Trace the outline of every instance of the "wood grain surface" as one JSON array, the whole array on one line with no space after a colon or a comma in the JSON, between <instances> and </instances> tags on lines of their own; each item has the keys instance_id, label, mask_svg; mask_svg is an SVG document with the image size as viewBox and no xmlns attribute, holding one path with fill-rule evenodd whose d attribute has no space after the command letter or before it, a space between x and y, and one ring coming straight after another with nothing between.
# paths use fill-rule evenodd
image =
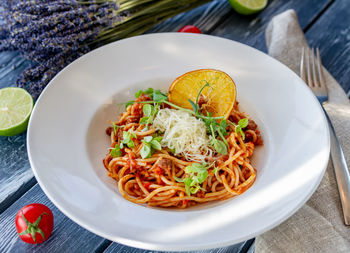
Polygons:
<instances>
[{"instance_id":1,"label":"wood grain surface","mask_svg":"<svg viewBox=\"0 0 350 253\"><path fill-rule=\"evenodd\" d=\"M33 187L17 201L7 209L0 215L0 252L98 252L100 248L104 249L106 244L111 243L105 239L94 234L80 227L80 226L73 222L59 211L46 196L37 183L34 187ZM28 244L21 241L16 232L14 220L16 214L20 208L31 203L41 203L47 206L52 210L54 217L54 229L52 234L46 242L41 244L35 245Z\"/></svg>"},{"instance_id":2,"label":"wood grain surface","mask_svg":"<svg viewBox=\"0 0 350 253\"><path fill-rule=\"evenodd\" d=\"M0 252L108 252L145 253L150 251L137 249L111 242L92 233L82 228L69 219L56 208L48 199L37 184L29 165L26 148L26 133L12 137L0 137ZM146 33L165 32L175 32L184 25L197 25L203 33L226 38L244 43L266 52L264 33L266 25L273 16L282 12L287 9L292 8L296 10L302 27L311 46L316 46L320 47L322 59L326 67L334 76L349 95L350 87L349 77L350 73L350 0L295 0L291 1L283 0L270 0L266 9L260 13L250 16L243 16L234 12L226 0L216 0L193 10L179 15L151 29ZM52 209L55 219L55 225L54 232L48 241L40 245L35 246L23 243L16 234L14 226L14 218L18 210L23 206L33 202L39 202L47 205ZM31 63L24 59L16 52L0 52L0 87L14 86L17 76ZM236 252L253 252L252 240L243 243L224 248L205 251L196 251L197 253Z\"/></svg>"},{"instance_id":3,"label":"wood grain surface","mask_svg":"<svg viewBox=\"0 0 350 253\"><path fill-rule=\"evenodd\" d=\"M347 93L350 98L350 22L350 0L338 0L333 3L313 25L306 31L306 37L311 47L319 47L323 64L327 69L339 83Z\"/></svg>"}]
</instances>

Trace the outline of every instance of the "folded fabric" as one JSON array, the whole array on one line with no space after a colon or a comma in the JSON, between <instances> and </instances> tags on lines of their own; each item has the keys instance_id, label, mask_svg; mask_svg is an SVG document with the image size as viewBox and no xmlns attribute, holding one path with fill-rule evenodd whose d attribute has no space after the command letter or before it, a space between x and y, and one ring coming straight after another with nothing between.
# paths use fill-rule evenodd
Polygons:
<instances>
[{"instance_id":1,"label":"folded fabric","mask_svg":"<svg viewBox=\"0 0 350 253\"><path fill-rule=\"evenodd\" d=\"M350 252L350 226L345 226L343 219L343 215L333 168L331 159L323 179L315 192L305 205L300 208L295 214L278 226L271 230L257 237L255 243L255 253L261 253L266 252L270 253L279 252L306 252L310 253L315 252ZM266 41L269 55L282 62L299 75L301 49L308 46L307 42L298 22L297 16L294 10L287 10L273 18L268 25L266 32ZM329 92L329 101L325 106L335 128L336 133L342 146L348 165L350 164L350 102L342 88L330 74L324 68L324 73ZM321 49L323 45L318 45Z\"/></svg>"}]
</instances>

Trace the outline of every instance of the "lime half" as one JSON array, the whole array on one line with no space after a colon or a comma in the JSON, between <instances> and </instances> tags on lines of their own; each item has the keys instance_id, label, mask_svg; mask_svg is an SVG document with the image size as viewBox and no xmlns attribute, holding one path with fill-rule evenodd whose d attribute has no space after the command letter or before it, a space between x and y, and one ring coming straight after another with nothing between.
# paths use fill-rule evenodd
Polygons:
<instances>
[{"instance_id":1,"label":"lime half","mask_svg":"<svg viewBox=\"0 0 350 253\"><path fill-rule=\"evenodd\" d=\"M239 13L245 15L247 15L255 13L260 11L265 8L267 4L267 0L229 0L230 5Z\"/></svg>"},{"instance_id":2,"label":"lime half","mask_svg":"<svg viewBox=\"0 0 350 253\"><path fill-rule=\"evenodd\" d=\"M27 129L28 121L34 105L33 99L29 93L25 90L21 88L10 87L6 88L0 89L0 136L11 136L19 134L23 132Z\"/></svg>"}]
</instances>

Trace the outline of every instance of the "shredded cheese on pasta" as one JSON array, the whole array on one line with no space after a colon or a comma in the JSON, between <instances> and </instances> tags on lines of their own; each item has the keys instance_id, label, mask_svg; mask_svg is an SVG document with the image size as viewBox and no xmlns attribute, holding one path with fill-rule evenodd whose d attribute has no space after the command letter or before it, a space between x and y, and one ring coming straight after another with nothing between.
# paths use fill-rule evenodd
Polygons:
<instances>
[{"instance_id":1,"label":"shredded cheese on pasta","mask_svg":"<svg viewBox=\"0 0 350 253\"><path fill-rule=\"evenodd\" d=\"M179 110L165 108L160 110L159 111L153 122L153 127L157 130L164 132L163 138L161 143L163 147L167 147L175 150L175 155L181 154L187 160L200 161L206 157L212 156L213 151L209 147L210 140L207 134L205 125L203 121L186 112Z\"/></svg>"}]
</instances>

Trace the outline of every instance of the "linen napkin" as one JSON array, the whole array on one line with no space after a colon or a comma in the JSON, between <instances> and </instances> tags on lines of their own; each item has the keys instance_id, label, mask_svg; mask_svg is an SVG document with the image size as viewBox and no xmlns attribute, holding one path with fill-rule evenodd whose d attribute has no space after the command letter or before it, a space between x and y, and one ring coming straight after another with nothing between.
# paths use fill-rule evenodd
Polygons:
<instances>
[{"instance_id":1,"label":"linen napkin","mask_svg":"<svg viewBox=\"0 0 350 253\"><path fill-rule=\"evenodd\" d=\"M255 253L294 252L306 252L310 253L315 252L350 252L350 226L345 226L343 222L343 215L333 168L331 160L320 184L313 196L291 217L275 228L257 237L255 243ZM266 31L266 42L269 54L289 67L299 75L299 65L302 47L308 47L307 42L298 22L297 16L294 10L287 10L273 18L268 25ZM331 119L337 135L342 146L348 166L350 162L350 102L342 88L330 74L324 68L324 73L329 92L329 102L325 107ZM323 45L318 45L321 49Z\"/></svg>"}]
</instances>

